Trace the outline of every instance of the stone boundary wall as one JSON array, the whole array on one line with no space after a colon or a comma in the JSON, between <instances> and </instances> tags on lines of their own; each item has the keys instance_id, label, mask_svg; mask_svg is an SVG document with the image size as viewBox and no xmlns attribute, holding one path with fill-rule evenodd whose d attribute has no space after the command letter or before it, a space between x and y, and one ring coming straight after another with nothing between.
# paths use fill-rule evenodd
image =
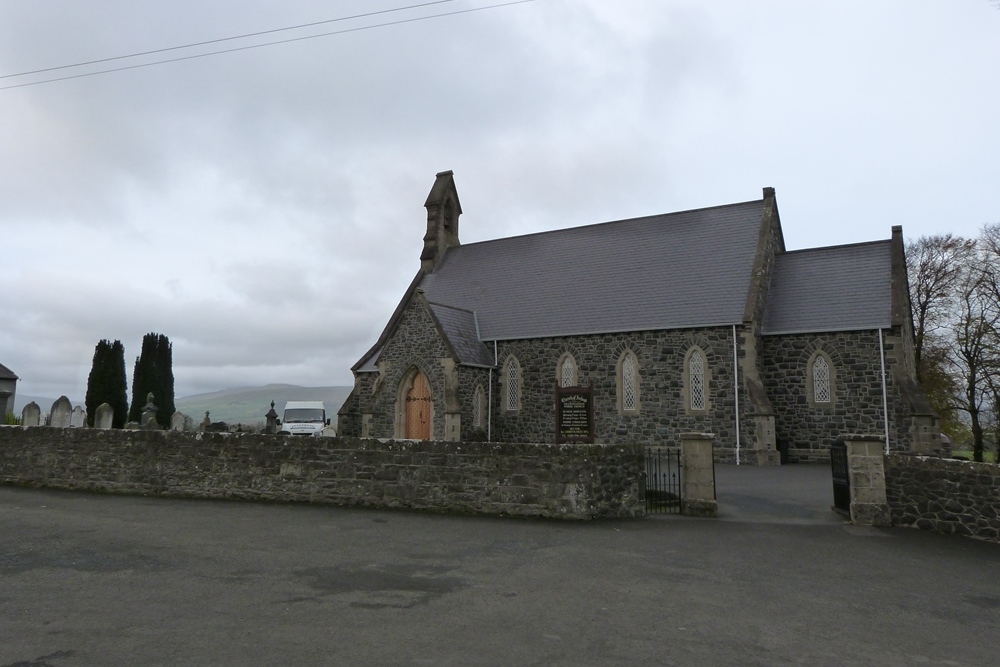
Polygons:
<instances>
[{"instance_id":1,"label":"stone boundary wall","mask_svg":"<svg viewBox=\"0 0 1000 667\"><path fill-rule=\"evenodd\" d=\"M955 533L1000 542L1000 465L900 454L893 454L885 458L885 473L886 495L890 507L893 525L910 526L946 533Z\"/></svg>"},{"instance_id":2,"label":"stone boundary wall","mask_svg":"<svg viewBox=\"0 0 1000 667\"><path fill-rule=\"evenodd\" d=\"M218 498L394 508L493 515L508 515L576 519L641 516L644 512L644 460L641 446L548 445L325 438L218 433L5 427L0 429L0 483L34 487L193 498Z\"/></svg>"}]
</instances>

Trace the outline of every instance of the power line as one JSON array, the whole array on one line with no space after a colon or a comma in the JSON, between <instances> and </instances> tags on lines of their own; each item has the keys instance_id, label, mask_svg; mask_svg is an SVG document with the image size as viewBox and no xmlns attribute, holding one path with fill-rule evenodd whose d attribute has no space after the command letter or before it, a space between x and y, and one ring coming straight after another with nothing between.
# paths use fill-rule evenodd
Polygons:
<instances>
[{"instance_id":1,"label":"power line","mask_svg":"<svg viewBox=\"0 0 1000 667\"><path fill-rule=\"evenodd\" d=\"M294 30L326 24L425 7L455 1L453 0L435 0L425 3L343 17L293 26L267 30L228 37L215 39L178 46L168 47L125 55L111 57L65 65L46 68L13 74L0 75L0 79L12 78L113 61L178 50L275 33Z\"/></svg>"},{"instance_id":2,"label":"power line","mask_svg":"<svg viewBox=\"0 0 1000 667\"><path fill-rule=\"evenodd\" d=\"M0 87L3 90L26 87L130 70L236 52L374 29L493 9L534 2L536 0L513 0L508 2L405 19L287 39L155 61L151 62L96 71ZM240 36L217 39L183 46L171 47L128 55L120 56L8 75L0 76L3 79L100 63L239 39L340 21L439 4L454 0L436 0L431 2L400 8L323 21L285 28L274 29Z\"/></svg>"}]
</instances>

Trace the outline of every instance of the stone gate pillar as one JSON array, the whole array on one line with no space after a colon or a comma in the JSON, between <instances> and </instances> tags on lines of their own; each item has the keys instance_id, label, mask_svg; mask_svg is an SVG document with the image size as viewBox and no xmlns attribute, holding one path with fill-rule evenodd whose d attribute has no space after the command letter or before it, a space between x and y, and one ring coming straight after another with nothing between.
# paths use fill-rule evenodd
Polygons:
<instances>
[{"instance_id":1,"label":"stone gate pillar","mask_svg":"<svg viewBox=\"0 0 1000 667\"><path fill-rule=\"evenodd\" d=\"M853 434L842 437L846 444L850 489L850 515L852 523L862 525L891 526L891 515L886 495L884 465L884 453L885 441L883 436Z\"/></svg>"},{"instance_id":2,"label":"stone gate pillar","mask_svg":"<svg viewBox=\"0 0 1000 667\"><path fill-rule=\"evenodd\" d=\"M717 516L718 510L715 489L715 475L713 453L714 435L709 433L682 433L680 437L681 445L682 485L682 513L687 515L713 517Z\"/></svg>"}]
</instances>

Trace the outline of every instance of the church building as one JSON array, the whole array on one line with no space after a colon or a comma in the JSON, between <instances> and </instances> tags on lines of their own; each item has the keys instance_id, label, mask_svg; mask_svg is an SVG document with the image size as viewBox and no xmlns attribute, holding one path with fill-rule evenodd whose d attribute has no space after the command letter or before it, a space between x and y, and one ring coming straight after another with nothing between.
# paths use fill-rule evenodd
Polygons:
<instances>
[{"instance_id":1,"label":"church building","mask_svg":"<svg viewBox=\"0 0 1000 667\"><path fill-rule=\"evenodd\" d=\"M940 438L934 417L915 379L912 327L901 226L892 227L890 239L786 252L774 190L766 187L758 200L461 245L458 230L462 209L452 171L438 174L425 203L427 218L419 269L378 339L353 367L355 387L339 413L339 434L365 437L539 443L557 442L556 397L559 388L586 388L590 399L593 442L676 446L680 432L713 433L717 460L767 465L786 455L789 461L825 461L830 443L849 433L881 434L895 450L928 451L937 448Z\"/></svg>"}]
</instances>

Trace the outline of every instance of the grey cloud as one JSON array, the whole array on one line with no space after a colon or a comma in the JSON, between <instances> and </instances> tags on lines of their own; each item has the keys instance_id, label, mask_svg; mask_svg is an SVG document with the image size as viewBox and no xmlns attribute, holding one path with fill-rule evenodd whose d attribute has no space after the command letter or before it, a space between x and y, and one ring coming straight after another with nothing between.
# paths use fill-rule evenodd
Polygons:
<instances>
[{"instance_id":1,"label":"grey cloud","mask_svg":"<svg viewBox=\"0 0 1000 667\"><path fill-rule=\"evenodd\" d=\"M904 224L908 234L973 231L1000 210L990 168L1000 147L1000 132L989 113L998 106L996 13L988 3L860 2L820 5L770 0L759 3L638 0L543 0L527 5L0 93L0 322L0 361L25 377L24 392L80 395L99 338L122 338L131 362L146 331L164 332L174 341L178 388L183 393L265 382L349 383L349 366L371 345L416 270L425 221L422 204L437 170L454 169L463 202L463 242L756 198L762 186L776 186L789 247L885 238L892 224ZM385 2L264 2L87 3L11 0L0 7L0 73L205 39L391 6Z\"/></svg>"}]
</instances>

